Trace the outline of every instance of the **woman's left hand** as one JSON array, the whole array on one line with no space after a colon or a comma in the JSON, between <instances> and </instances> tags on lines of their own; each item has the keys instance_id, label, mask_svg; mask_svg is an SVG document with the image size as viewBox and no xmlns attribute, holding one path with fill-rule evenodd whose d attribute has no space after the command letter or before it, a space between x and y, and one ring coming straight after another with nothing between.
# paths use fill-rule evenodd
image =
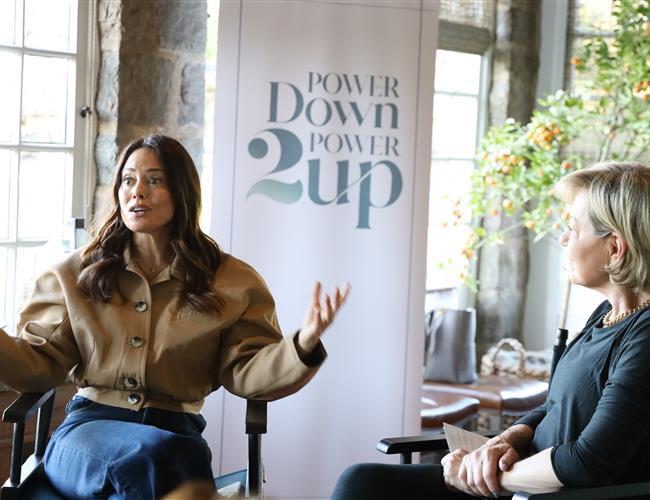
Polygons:
<instances>
[{"instance_id":1,"label":"woman's left hand","mask_svg":"<svg viewBox=\"0 0 650 500\"><path fill-rule=\"evenodd\" d=\"M469 452L465 449L459 448L445 455L441 460L441 464L443 467L443 475L445 484L448 490L459 492L458 491L471 495L475 495L468 486L466 482L460 479L459 472L463 459Z\"/></svg>"},{"instance_id":2,"label":"woman's left hand","mask_svg":"<svg viewBox=\"0 0 650 500\"><path fill-rule=\"evenodd\" d=\"M298 343L303 350L308 353L313 351L324 332L330 325L333 321L339 309L345 302L350 290L350 284L346 283L341 290L337 287L334 288L332 295L325 294L323 302L321 305L321 282L316 282L313 292L311 303L307 310L298 338Z\"/></svg>"}]
</instances>

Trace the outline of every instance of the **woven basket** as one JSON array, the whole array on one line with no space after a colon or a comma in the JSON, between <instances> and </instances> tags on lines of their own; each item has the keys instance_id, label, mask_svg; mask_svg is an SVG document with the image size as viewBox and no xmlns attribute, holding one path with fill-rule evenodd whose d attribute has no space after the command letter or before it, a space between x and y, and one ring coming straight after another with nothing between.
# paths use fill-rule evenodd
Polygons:
<instances>
[{"instance_id":1,"label":"woven basket","mask_svg":"<svg viewBox=\"0 0 650 500\"><path fill-rule=\"evenodd\" d=\"M481 366L480 371L481 375L514 375L520 378L533 378L545 381L549 380L550 370L550 363L534 363L526 358L531 358L532 353L527 353L522 344L518 340L511 338L504 338L497 343L497 345L489 349L487 353L481 358ZM503 348L507 346L513 351L510 356L507 355L508 351Z\"/></svg>"}]
</instances>

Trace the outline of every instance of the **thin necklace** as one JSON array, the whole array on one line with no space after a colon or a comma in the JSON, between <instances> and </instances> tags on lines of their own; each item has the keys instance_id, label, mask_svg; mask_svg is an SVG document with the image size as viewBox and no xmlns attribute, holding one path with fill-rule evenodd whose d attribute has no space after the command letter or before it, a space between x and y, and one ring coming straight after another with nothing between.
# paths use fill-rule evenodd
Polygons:
<instances>
[{"instance_id":1,"label":"thin necklace","mask_svg":"<svg viewBox=\"0 0 650 500\"><path fill-rule=\"evenodd\" d=\"M602 321L604 326L607 327L611 326L623 320L633 314L650 306L650 298L635 308L625 311L613 318L610 317L613 311L613 308L604 316Z\"/></svg>"},{"instance_id":2,"label":"thin necklace","mask_svg":"<svg viewBox=\"0 0 650 500\"><path fill-rule=\"evenodd\" d=\"M149 278L153 278L154 277L161 272L164 268L168 266L168 262L164 262L164 263L157 267L151 267L149 272L148 274ZM141 269L142 270L146 273L148 272L144 269L148 269L144 266L136 259L136 262Z\"/></svg>"}]
</instances>

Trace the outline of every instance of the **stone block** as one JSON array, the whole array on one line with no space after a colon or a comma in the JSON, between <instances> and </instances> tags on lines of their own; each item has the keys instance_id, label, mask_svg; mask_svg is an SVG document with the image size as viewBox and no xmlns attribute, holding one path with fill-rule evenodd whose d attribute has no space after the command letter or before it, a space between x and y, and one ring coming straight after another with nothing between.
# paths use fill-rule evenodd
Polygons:
<instances>
[{"instance_id":1,"label":"stone block","mask_svg":"<svg viewBox=\"0 0 650 500\"><path fill-rule=\"evenodd\" d=\"M205 51L207 28L207 4L206 0L185 1L181 0L156 1L155 7L157 23L162 48L200 54Z\"/></svg>"},{"instance_id":2,"label":"stone block","mask_svg":"<svg viewBox=\"0 0 650 500\"><path fill-rule=\"evenodd\" d=\"M174 136L164 127L160 126L156 127L152 126L141 126L128 123L122 123L117 134L117 144L120 151L126 147L129 143L136 139L150 135L159 133Z\"/></svg>"},{"instance_id":3,"label":"stone block","mask_svg":"<svg viewBox=\"0 0 650 500\"><path fill-rule=\"evenodd\" d=\"M114 136L99 135L96 140L95 145L95 161L97 169L97 181L99 185L111 185L113 172L117 159L117 144Z\"/></svg>"},{"instance_id":4,"label":"stone block","mask_svg":"<svg viewBox=\"0 0 650 500\"><path fill-rule=\"evenodd\" d=\"M113 136L117 134L117 120L109 121L105 121L99 120L97 123L97 135L111 135Z\"/></svg>"},{"instance_id":5,"label":"stone block","mask_svg":"<svg viewBox=\"0 0 650 500\"><path fill-rule=\"evenodd\" d=\"M531 77L531 72L534 68L535 75L539 64L539 59L536 53L532 52L521 45L514 45L511 54L511 75L510 79L511 93L508 109L509 115L521 122L525 123L529 118L534 108L537 78Z\"/></svg>"},{"instance_id":6,"label":"stone block","mask_svg":"<svg viewBox=\"0 0 650 500\"><path fill-rule=\"evenodd\" d=\"M101 51L101 61L96 106L97 116L100 121L110 121L117 119L118 107L118 63L117 54L112 51Z\"/></svg>"},{"instance_id":7,"label":"stone block","mask_svg":"<svg viewBox=\"0 0 650 500\"><path fill-rule=\"evenodd\" d=\"M117 0L99 0L97 13L98 17L98 23L100 35L100 43L103 50L109 49L118 50L121 36L121 26L122 2Z\"/></svg>"},{"instance_id":8,"label":"stone block","mask_svg":"<svg viewBox=\"0 0 650 500\"><path fill-rule=\"evenodd\" d=\"M180 139L189 138L193 138L202 137L203 133L203 128L201 125L194 123L188 123L178 128L178 136Z\"/></svg>"},{"instance_id":9,"label":"stone block","mask_svg":"<svg viewBox=\"0 0 650 500\"><path fill-rule=\"evenodd\" d=\"M199 174L200 175L202 168L203 144L202 137L197 137L187 138L179 137L179 140L183 145L190 155L196 167Z\"/></svg>"},{"instance_id":10,"label":"stone block","mask_svg":"<svg viewBox=\"0 0 650 500\"><path fill-rule=\"evenodd\" d=\"M141 52L146 51L155 51L160 45L159 35L157 27L156 6L156 2L152 0L122 0L123 5L122 24L122 50L128 52L137 51Z\"/></svg>"},{"instance_id":11,"label":"stone block","mask_svg":"<svg viewBox=\"0 0 650 500\"><path fill-rule=\"evenodd\" d=\"M181 74L180 99L178 110L178 125L181 126L191 123L199 125L203 123L204 119L205 87L205 78L204 80L205 67L205 63L186 63L183 67Z\"/></svg>"},{"instance_id":12,"label":"stone block","mask_svg":"<svg viewBox=\"0 0 650 500\"><path fill-rule=\"evenodd\" d=\"M113 204L112 197L113 197L111 185L105 185L103 186L97 186L94 197L93 217L93 221L101 221L105 218Z\"/></svg>"},{"instance_id":13,"label":"stone block","mask_svg":"<svg viewBox=\"0 0 650 500\"><path fill-rule=\"evenodd\" d=\"M119 94L120 106L120 121L145 126L161 126L165 124L169 115L171 99L171 82L175 63L167 59L159 56L147 54L122 54L120 69L120 90Z\"/></svg>"}]
</instances>

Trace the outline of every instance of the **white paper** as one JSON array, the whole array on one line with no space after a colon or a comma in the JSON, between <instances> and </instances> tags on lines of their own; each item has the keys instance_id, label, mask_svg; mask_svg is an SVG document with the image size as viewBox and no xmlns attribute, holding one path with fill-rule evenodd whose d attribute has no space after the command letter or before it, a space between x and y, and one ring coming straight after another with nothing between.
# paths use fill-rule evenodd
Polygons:
<instances>
[{"instance_id":1,"label":"white paper","mask_svg":"<svg viewBox=\"0 0 650 500\"><path fill-rule=\"evenodd\" d=\"M443 428L446 438L449 450L453 451L460 448L463 448L471 452L484 444L489 438L486 437L443 422Z\"/></svg>"}]
</instances>

